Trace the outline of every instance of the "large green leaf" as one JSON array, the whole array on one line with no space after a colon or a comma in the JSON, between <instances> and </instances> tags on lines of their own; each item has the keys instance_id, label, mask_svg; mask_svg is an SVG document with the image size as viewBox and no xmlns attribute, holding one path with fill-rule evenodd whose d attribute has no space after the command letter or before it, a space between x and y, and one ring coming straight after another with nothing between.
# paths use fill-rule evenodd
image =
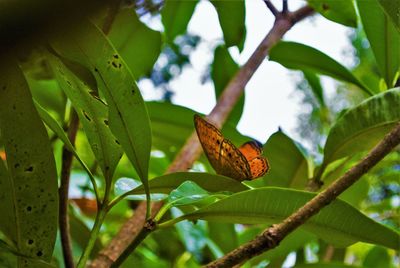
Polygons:
<instances>
[{"instance_id":1,"label":"large green leaf","mask_svg":"<svg viewBox=\"0 0 400 268\"><path fill-rule=\"evenodd\" d=\"M277 259L285 258L290 253L299 249L303 248L306 243L316 240L316 236L304 230L298 229L288 235L279 245L279 246L260 255L254 258L249 261L253 265L265 260L271 261ZM261 233L266 227L256 226L247 229L239 236L240 240L239 241L241 245L249 241Z\"/></svg>"},{"instance_id":2,"label":"large green leaf","mask_svg":"<svg viewBox=\"0 0 400 268\"><path fill-rule=\"evenodd\" d=\"M164 26L165 34L168 42L174 42L175 37L186 32L186 29L190 19L191 18L198 0L184 1L186 0L166 0L164 5L161 11L161 19Z\"/></svg>"},{"instance_id":3,"label":"large green leaf","mask_svg":"<svg viewBox=\"0 0 400 268\"><path fill-rule=\"evenodd\" d=\"M122 155L122 150L119 144L115 142L115 138L108 126L108 108L94 92L74 75L58 58L49 54L49 60L53 67L56 78L60 86L71 101L77 113L82 124L94 155L102 171L107 184L110 184L117 164Z\"/></svg>"},{"instance_id":4,"label":"large green leaf","mask_svg":"<svg viewBox=\"0 0 400 268\"><path fill-rule=\"evenodd\" d=\"M237 192L243 191L249 189L247 187L236 180L228 177L200 172L178 172L165 175L149 180L149 186L152 193L169 193L183 183L189 180L199 185L199 186L207 191L212 192L224 191ZM129 194L143 194L144 192L143 185L129 191Z\"/></svg>"},{"instance_id":5,"label":"large green leaf","mask_svg":"<svg viewBox=\"0 0 400 268\"><path fill-rule=\"evenodd\" d=\"M400 3L399 1L387 0L378 0L380 4L385 12L389 17L392 21L392 22L397 29L397 30L400 34Z\"/></svg>"},{"instance_id":6,"label":"large green leaf","mask_svg":"<svg viewBox=\"0 0 400 268\"><path fill-rule=\"evenodd\" d=\"M5 198L10 205L10 198L13 205L7 209L15 211L7 213L10 217L2 215L2 221L8 221L8 234L15 245L19 253L30 258L19 257L19 267L33 267L32 258L48 261L51 259L57 232L58 212L58 199L57 176L53 152L44 126L34 106L29 88L24 76L14 59L6 58L0 72L0 124L2 138L7 156L7 163L10 176L6 177L2 176L2 180L10 179L4 186L11 190L6 193L2 190Z\"/></svg>"},{"instance_id":7,"label":"large green leaf","mask_svg":"<svg viewBox=\"0 0 400 268\"><path fill-rule=\"evenodd\" d=\"M234 249L239 245L238 242L238 237L235 228L234 224L229 223L209 222L208 223L208 230L210 239L212 239L218 246L222 251L223 253L227 253Z\"/></svg>"},{"instance_id":8,"label":"large green leaf","mask_svg":"<svg viewBox=\"0 0 400 268\"><path fill-rule=\"evenodd\" d=\"M319 77L313 72L305 70L304 72L303 70L304 77L307 81L314 95L321 107L325 107L326 106L325 101L323 90Z\"/></svg>"},{"instance_id":9,"label":"large green leaf","mask_svg":"<svg viewBox=\"0 0 400 268\"><path fill-rule=\"evenodd\" d=\"M185 215L180 218L182 220L186 219L191 220L202 219L212 221L251 224L256 224L261 223L268 224L280 222L293 213L316 195L312 193L283 188L268 187L264 188L254 189L235 194L196 211ZM339 246L346 246L359 241L382 245L390 248L397 249L400 241L400 233L393 230L372 220L350 205L340 200L335 200L328 206L324 208L316 215L310 219L301 227L315 234L319 237L332 244Z\"/></svg>"},{"instance_id":10,"label":"large green leaf","mask_svg":"<svg viewBox=\"0 0 400 268\"><path fill-rule=\"evenodd\" d=\"M134 77L139 78L150 73L154 64L158 57L161 51L161 36L160 32L151 29L141 22L133 9L127 9L118 13L114 21L110 32L108 36L113 44L133 73Z\"/></svg>"},{"instance_id":11,"label":"large green leaf","mask_svg":"<svg viewBox=\"0 0 400 268\"><path fill-rule=\"evenodd\" d=\"M263 186L275 186L302 189L306 187L309 176L308 175L308 163L303 153L299 148L299 145L289 137L279 130L279 131L272 134L264 146L264 154L267 158L271 167L270 171L263 177ZM250 181L249 185L253 185Z\"/></svg>"},{"instance_id":12,"label":"large green leaf","mask_svg":"<svg viewBox=\"0 0 400 268\"><path fill-rule=\"evenodd\" d=\"M214 60L211 67L211 77L214 83L215 91L217 100L231 79L236 73L239 69L238 64L234 61L226 47L222 45L216 48L214 54ZM244 93L239 100L230 114L227 120L236 125L239 121L241 117L243 111L244 101Z\"/></svg>"},{"instance_id":13,"label":"large green leaf","mask_svg":"<svg viewBox=\"0 0 400 268\"><path fill-rule=\"evenodd\" d=\"M42 107L37 103L35 103L38 113L42 119L45 124L51 129L64 144L69 151L72 152L75 157L86 172L88 175L93 185L97 200L99 198L97 189L96 182L93 175L90 170L85 163L77 153L77 152L65 133L64 131L55 119Z\"/></svg>"},{"instance_id":14,"label":"large green leaf","mask_svg":"<svg viewBox=\"0 0 400 268\"><path fill-rule=\"evenodd\" d=\"M378 142L393 128L396 123L400 121L400 88L395 88L369 98L360 104L349 110L339 118L329 133L324 150L324 166L332 162L337 159L370 149Z\"/></svg>"},{"instance_id":15,"label":"large green leaf","mask_svg":"<svg viewBox=\"0 0 400 268\"><path fill-rule=\"evenodd\" d=\"M225 1L211 0L211 2L215 7L218 14L219 21L223 32L226 47L237 46L240 52L243 48L246 35L245 18L245 5L244 0L230 1Z\"/></svg>"},{"instance_id":16,"label":"large green leaf","mask_svg":"<svg viewBox=\"0 0 400 268\"><path fill-rule=\"evenodd\" d=\"M96 26L89 22L82 22L79 27L73 35L68 36L68 40L65 38L60 38L52 44L59 54L79 63L83 65L90 70L95 77L99 87L104 95L109 107L109 127L122 146L130 161L131 161L146 188L147 187L148 173L148 168L151 145L151 132L149 119L146 107L143 100L134 78L128 67L118 54L105 35Z\"/></svg>"},{"instance_id":17,"label":"large green leaf","mask_svg":"<svg viewBox=\"0 0 400 268\"><path fill-rule=\"evenodd\" d=\"M0 159L0 190L1 188L0 195L0 214L5 220L0 220L0 229L3 233L5 235L10 239L15 241L17 235L17 231L15 223L17 219L16 211L15 196L12 179L2 159Z\"/></svg>"},{"instance_id":18,"label":"large green leaf","mask_svg":"<svg viewBox=\"0 0 400 268\"><path fill-rule=\"evenodd\" d=\"M366 255L364 259L363 266L367 268L375 268L373 267L387 268L391 267L391 262L390 257L386 249L382 247L376 246L371 249Z\"/></svg>"},{"instance_id":19,"label":"large green leaf","mask_svg":"<svg viewBox=\"0 0 400 268\"><path fill-rule=\"evenodd\" d=\"M375 57L381 75L384 79L388 88L390 88L394 86L398 77L400 69L400 33L395 28L391 20L386 16L381 7L376 0L358 0L357 3L364 30L368 39Z\"/></svg>"},{"instance_id":20,"label":"large green leaf","mask_svg":"<svg viewBox=\"0 0 400 268\"><path fill-rule=\"evenodd\" d=\"M271 49L269 59L277 62L288 68L315 72L320 74L327 75L340 80L351 83L356 85L369 95L373 95L373 92L379 92L379 89L369 89L345 67L329 56L316 49L303 44L292 42L280 42Z\"/></svg>"},{"instance_id":21,"label":"large green leaf","mask_svg":"<svg viewBox=\"0 0 400 268\"><path fill-rule=\"evenodd\" d=\"M320 14L328 19L341 24L352 27L357 27L357 17L353 2L349 0L307 0L308 4L316 10Z\"/></svg>"}]
</instances>

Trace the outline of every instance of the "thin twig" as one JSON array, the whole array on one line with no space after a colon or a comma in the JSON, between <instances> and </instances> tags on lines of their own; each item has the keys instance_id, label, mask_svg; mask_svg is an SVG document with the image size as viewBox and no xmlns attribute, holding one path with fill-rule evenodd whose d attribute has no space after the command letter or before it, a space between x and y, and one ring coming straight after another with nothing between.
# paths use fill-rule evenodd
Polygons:
<instances>
[{"instance_id":1,"label":"thin twig","mask_svg":"<svg viewBox=\"0 0 400 268\"><path fill-rule=\"evenodd\" d=\"M295 212L280 223L272 226L264 231L254 239L227 254L223 257L205 266L206 268L225 267L231 267L236 264L240 263L260 254L277 246L287 235L306 222L310 218L333 201L342 193L352 185L396 147L400 142L400 123L398 123L392 131L384 137L382 141L371 150L364 159L363 159L349 170L325 190L316 196Z\"/></svg>"},{"instance_id":2,"label":"thin twig","mask_svg":"<svg viewBox=\"0 0 400 268\"><path fill-rule=\"evenodd\" d=\"M69 230L68 202L69 187L70 175L73 157L73 153L69 151L67 147L64 145L62 153L62 163L60 184L59 193L59 221L60 235L63 255L64 257L64 263L66 268L73 268L74 264L72 250L72 245ZM74 145L79 124L79 120L78 116L72 108L70 123L68 131L68 137L73 145Z\"/></svg>"},{"instance_id":3,"label":"thin twig","mask_svg":"<svg viewBox=\"0 0 400 268\"><path fill-rule=\"evenodd\" d=\"M275 22L273 27L257 48L253 54L242 68L234 76L221 95L216 105L208 117L217 127L221 127L227 118L235 104L241 96L246 85L268 54L271 47L278 42L287 31L297 22L313 14L313 10L308 7L303 7L295 12L286 14L288 16L281 16ZM99 255L92 263L91 267L109 267L131 242L141 230L144 224L145 218L143 213L137 209L133 217L127 222L135 221L135 225L125 223L118 235L123 233L119 238L115 237L109 245L101 251ZM186 171L201 154L201 148L196 133L193 132L168 169L166 173L170 173L180 171ZM164 202L156 202L152 204L152 212L157 213L162 206Z\"/></svg>"},{"instance_id":4,"label":"thin twig","mask_svg":"<svg viewBox=\"0 0 400 268\"><path fill-rule=\"evenodd\" d=\"M282 13L285 14L288 12L288 1L286 0L282 0Z\"/></svg>"},{"instance_id":5,"label":"thin twig","mask_svg":"<svg viewBox=\"0 0 400 268\"><path fill-rule=\"evenodd\" d=\"M279 16L280 13L276 7L274 6L270 0L264 0L264 2L268 8L275 17Z\"/></svg>"}]
</instances>

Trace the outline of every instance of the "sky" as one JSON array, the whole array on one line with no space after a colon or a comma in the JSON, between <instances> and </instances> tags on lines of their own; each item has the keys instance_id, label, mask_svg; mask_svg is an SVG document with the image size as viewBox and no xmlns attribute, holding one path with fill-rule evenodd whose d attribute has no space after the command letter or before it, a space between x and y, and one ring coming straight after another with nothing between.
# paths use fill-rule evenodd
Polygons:
<instances>
[{"instance_id":1,"label":"sky","mask_svg":"<svg viewBox=\"0 0 400 268\"><path fill-rule=\"evenodd\" d=\"M271 62L266 59L259 68L247 85L245 91L245 104L243 114L237 129L243 134L254 138L264 143L270 135L277 131L279 127L292 138L299 140L299 136L295 131L297 123L297 114L306 107L301 105L299 93L295 91L297 83L300 79L299 72L289 70L277 63ZM213 59L213 51L215 46L222 42L222 31L219 25L217 13L211 3L203 0L198 3L188 26L188 32L199 35L204 40L192 54L190 58L191 66L185 67L182 73L169 84L174 94L172 101L176 104L181 105L202 113L208 114L216 103L212 81L202 84L202 76ZM319 15L316 15L297 24L284 36L284 40L302 43L318 49L347 66L351 65L351 59L346 58L344 51L350 49L350 43L347 36L351 32L348 28L330 21ZM246 22L247 34L244 49L240 54L236 47L228 49L235 61L241 65L245 63L260 42L272 27L274 18L262 0L246 0ZM149 81L143 80L138 84L144 93L144 98L148 100L155 99L157 95L147 94L153 86ZM333 91L335 83L332 79L323 78L322 82L328 93ZM289 9L293 11L305 4L302 0L289 1ZM153 21L151 27L160 30L161 23ZM280 10L281 0L273 1L276 7Z\"/></svg>"}]
</instances>

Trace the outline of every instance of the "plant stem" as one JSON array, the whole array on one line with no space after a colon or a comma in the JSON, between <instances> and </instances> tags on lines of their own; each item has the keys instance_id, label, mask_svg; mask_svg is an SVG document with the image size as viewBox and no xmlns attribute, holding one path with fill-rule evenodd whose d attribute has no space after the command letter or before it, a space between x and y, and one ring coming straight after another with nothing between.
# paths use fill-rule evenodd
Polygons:
<instances>
[{"instance_id":1,"label":"plant stem","mask_svg":"<svg viewBox=\"0 0 400 268\"><path fill-rule=\"evenodd\" d=\"M111 264L110 268L116 268L120 266L129 256L136 248L152 231L151 229L147 228L142 228L134 240L122 253L115 262Z\"/></svg>"},{"instance_id":2,"label":"plant stem","mask_svg":"<svg viewBox=\"0 0 400 268\"><path fill-rule=\"evenodd\" d=\"M106 211L102 205L96 216L95 221L93 227L91 231L89 240L79 261L77 265L77 268L82 268L86 267L86 264L90 256L90 254L94 246L100 230L100 228L104 219L106 215Z\"/></svg>"},{"instance_id":3,"label":"plant stem","mask_svg":"<svg viewBox=\"0 0 400 268\"><path fill-rule=\"evenodd\" d=\"M73 158L73 153L68 150L64 145L62 153L62 163L60 183L59 194L59 222L60 234L62 249L64 260L64 264L66 268L73 268L74 264L72 250L72 244L69 229L68 202L69 186L71 169ZM70 139L72 146L75 142L76 136L78 129L79 123L79 119L75 111L71 108L70 119L70 123L68 131L68 138Z\"/></svg>"}]
</instances>

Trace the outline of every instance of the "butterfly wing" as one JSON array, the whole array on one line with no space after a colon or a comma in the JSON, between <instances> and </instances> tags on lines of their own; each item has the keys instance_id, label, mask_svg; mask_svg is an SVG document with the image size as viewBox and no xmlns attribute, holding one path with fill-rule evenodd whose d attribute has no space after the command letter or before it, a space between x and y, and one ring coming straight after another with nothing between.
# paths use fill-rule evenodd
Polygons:
<instances>
[{"instance_id":1,"label":"butterfly wing","mask_svg":"<svg viewBox=\"0 0 400 268\"><path fill-rule=\"evenodd\" d=\"M265 157L262 156L262 145L258 142L254 140L255 141L251 141L244 143L241 147L240 145L239 149L249 163L251 174L251 178L254 179L263 176L269 169L269 164Z\"/></svg>"},{"instance_id":2,"label":"butterfly wing","mask_svg":"<svg viewBox=\"0 0 400 268\"><path fill-rule=\"evenodd\" d=\"M251 174L249 165L246 159L242 154L229 140L225 139L217 128L196 114L194 120L196 130L199 140L210 163L217 173L223 175L236 179L240 181L251 178Z\"/></svg>"},{"instance_id":3,"label":"butterfly wing","mask_svg":"<svg viewBox=\"0 0 400 268\"><path fill-rule=\"evenodd\" d=\"M262 176L266 174L266 173L269 169L269 164L266 158L262 156L258 156L258 157L253 158L249 163L252 179L254 179Z\"/></svg>"},{"instance_id":4,"label":"butterfly wing","mask_svg":"<svg viewBox=\"0 0 400 268\"><path fill-rule=\"evenodd\" d=\"M253 140L245 143L238 148L248 161L250 161L255 158L261 155L262 153L262 145L257 141Z\"/></svg>"}]
</instances>

